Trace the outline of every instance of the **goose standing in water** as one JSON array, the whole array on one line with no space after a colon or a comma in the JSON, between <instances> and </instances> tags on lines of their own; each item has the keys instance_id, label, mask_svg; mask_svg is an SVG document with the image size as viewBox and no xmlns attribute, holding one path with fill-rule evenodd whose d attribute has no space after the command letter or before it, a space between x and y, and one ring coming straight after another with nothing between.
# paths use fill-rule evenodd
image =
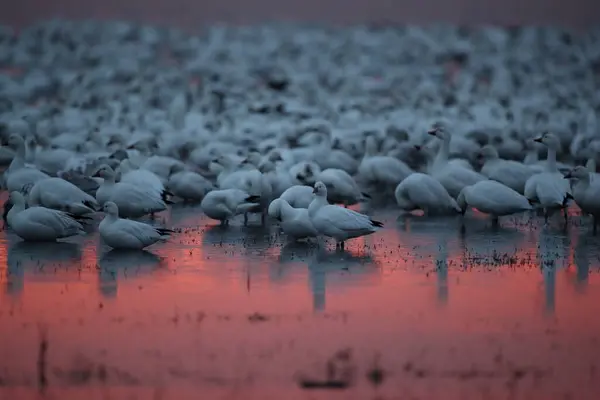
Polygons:
<instances>
[{"instance_id":1,"label":"goose standing in water","mask_svg":"<svg viewBox=\"0 0 600 400\"><path fill-rule=\"evenodd\" d=\"M26 208L26 201L24 197L20 192L15 191L10 193L10 200L13 205L7 215L7 220L8 224L17 235L27 241L52 241L77 235L81 235L85 234L82 224L79 221L91 219L88 217L81 217L70 213L43 207L37 206Z\"/></svg>"},{"instance_id":2,"label":"goose standing in water","mask_svg":"<svg viewBox=\"0 0 600 400\"><path fill-rule=\"evenodd\" d=\"M99 225L99 234L103 241L109 246L115 249L140 250L158 242L168 240L170 235L174 231L164 228L158 228L141 222L119 218L119 207L113 202L109 201L104 204L103 211L106 215Z\"/></svg>"},{"instance_id":3,"label":"goose standing in water","mask_svg":"<svg viewBox=\"0 0 600 400\"><path fill-rule=\"evenodd\" d=\"M381 222L373 220L368 216L346 208L329 204L327 200L327 189L324 183L319 181L314 186L313 192L315 196L308 209L310 219L316 229L323 235L336 239L336 248L344 249L346 240L362 236L369 235L375 232L384 225Z\"/></svg>"},{"instance_id":4,"label":"goose standing in water","mask_svg":"<svg viewBox=\"0 0 600 400\"><path fill-rule=\"evenodd\" d=\"M403 211L408 212L417 209L422 210L426 216L455 214L462 211L455 200L442 185L441 183L429 175L421 173L413 173L401 182L397 187L395 191L395 196L397 204Z\"/></svg>"},{"instance_id":5,"label":"goose standing in water","mask_svg":"<svg viewBox=\"0 0 600 400\"><path fill-rule=\"evenodd\" d=\"M499 182L491 180L485 180L464 188L460 193L458 197L457 202L461 209L464 215L468 207L472 207L484 213L492 215L492 220L495 227L498 223L499 217L530 210L533 208L527 199L521 194Z\"/></svg>"},{"instance_id":6,"label":"goose standing in water","mask_svg":"<svg viewBox=\"0 0 600 400\"><path fill-rule=\"evenodd\" d=\"M29 206L40 206L68 212L77 215L83 215L92 213L99 209L96 199L83 191L71 183L61 178L49 178L36 182L29 192L28 199Z\"/></svg>"},{"instance_id":7,"label":"goose standing in water","mask_svg":"<svg viewBox=\"0 0 600 400\"><path fill-rule=\"evenodd\" d=\"M259 196L253 196L242 190L238 189L223 189L219 190L214 190L208 193L201 202L201 209L209 218L221 221L221 225L229 225L229 219L237 215L246 213L260 207L260 200Z\"/></svg>"},{"instance_id":8,"label":"goose standing in water","mask_svg":"<svg viewBox=\"0 0 600 400\"><path fill-rule=\"evenodd\" d=\"M152 214L163 211L167 209L167 204L157 192L151 188L145 188L139 185L134 185L127 183L115 181L115 171L107 165L103 165L94 176L103 178L105 180L98 189L96 195L97 202L102 205L109 201L114 202L118 206L120 215L127 218L139 218L145 215Z\"/></svg>"},{"instance_id":9,"label":"goose standing in water","mask_svg":"<svg viewBox=\"0 0 600 400\"><path fill-rule=\"evenodd\" d=\"M285 200L281 198L273 200L269 206L268 213L270 217L280 221L280 225L284 233L294 240L317 237L319 233L313 225L309 216L307 208L294 208Z\"/></svg>"},{"instance_id":10,"label":"goose standing in water","mask_svg":"<svg viewBox=\"0 0 600 400\"><path fill-rule=\"evenodd\" d=\"M592 215L593 219L593 234L596 235L600 216L600 180L596 179L592 179L592 175L586 167L581 166L577 166L566 174L565 178L576 180L573 186L573 196L576 203L579 206L583 213Z\"/></svg>"},{"instance_id":11,"label":"goose standing in water","mask_svg":"<svg viewBox=\"0 0 600 400\"><path fill-rule=\"evenodd\" d=\"M565 223L568 222L567 209L568 201L572 196L569 182L557 168L556 159L556 154L560 147L560 142L557 136L551 133L544 133L543 135L535 139L535 142L542 143L548 147L547 159L544 172L536 174L527 180L524 190L525 197L533 204L539 204L543 209L546 224L551 215L558 210L563 209Z\"/></svg>"}]
</instances>

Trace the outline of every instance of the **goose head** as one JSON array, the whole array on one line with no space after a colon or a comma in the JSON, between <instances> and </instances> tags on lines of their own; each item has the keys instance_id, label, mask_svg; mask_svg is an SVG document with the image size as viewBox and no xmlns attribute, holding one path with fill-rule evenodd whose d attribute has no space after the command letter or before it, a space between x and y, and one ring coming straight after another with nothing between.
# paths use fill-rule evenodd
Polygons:
<instances>
[{"instance_id":1,"label":"goose head","mask_svg":"<svg viewBox=\"0 0 600 400\"><path fill-rule=\"evenodd\" d=\"M446 130L444 126L440 124L434 124L427 132L429 135L434 136L441 140L445 141L450 139L450 133Z\"/></svg>"},{"instance_id":2,"label":"goose head","mask_svg":"<svg viewBox=\"0 0 600 400\"><path fill-rule=\"evenodd\" d=\"M319 181L315 183L313 190L313 194L318 197L322 197L326 198L327 196L327 188L326 186L323 182Z\"/></svg>"},{"instance_id":3,"label":"goose head","mask_svg":"<svg viewBox=\"0 0 600 400\"><path fill-rule=\"evenodd\" d=\"M549 132L545 132L540 136L532 140L535 142L540 143L541 143L548 147L549 148L555 150L559 150L561 146L561 144L559 138L554 134Z\"/></svg>"},{"instance_id":4,"label":"goose head","mask_svg":"<svg viewBox=\"0 0 600 400\"><path fill-rule=\"evenodd\" d=\"M581 180L588 179L589 175L589 170L584 166L576 166L576 167L570 170L565 176L566 180L567 179Z\"/></svg>"},{"instance_id":5,"label":"goose head","mask_svg":"<svg viewBox=\"0 0 600 400\"><path fill-rule=\"evenodd\" d=\"M182 172L185 170L185 165L181 163L173 163L169 168L169 176L171 176L177 173Z\"/></svg>"},{"instance_id":6,"label":"goose head","mask_svg":"<svg viewBox=\"0 0 600 400\"><path fill-rule=\"evenodd\" d=\"M9 136L8 140L8 144L11 148L15 149L24 148L25 146L25 142L24 138L19 135L15 134L13 134Z\"/></svg>"},{"instance_id":7,"label":"goose head","mask_svg":"<svg viewBox=\"0 0 600 400\"><path fill-rule=\"evenodd\" d=\"M101 165L98 169L92 176L93 177L100 177L104 179L116 178L115 177L115 172L110 166L106 165Z\"/></svg>"},{"instance_id":8,"label":"goose head","mask_svg":"<svg viewBox=\"0 0 600 400\"><path fill-rule=\"evenodd\" d=\"M102 211L106 214L112 217L118 217L119 213L118 206L113 202L108 201L104 204L102 208Z\"/></svg>"},{"instance_id":9,"label":"goose head","mask_svg":"<svg viewBox=\"0 0 600 400\"><path fill-rule=\"evenodd\" d=\"M26 202L25 196L21 193L17 191L14 191L10 193L9 198L10 201L13 206L23 206L27 203Z\"/></svg>"}]
</instances>

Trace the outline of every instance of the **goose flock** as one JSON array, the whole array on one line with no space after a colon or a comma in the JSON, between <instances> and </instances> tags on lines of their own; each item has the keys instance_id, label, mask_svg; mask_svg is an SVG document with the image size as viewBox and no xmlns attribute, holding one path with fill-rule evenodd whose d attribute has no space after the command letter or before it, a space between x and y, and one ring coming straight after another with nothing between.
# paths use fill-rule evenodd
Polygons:
<instances>
[{"instance_id":1,"label":"goose flock","mask_svg":"<svg viewBox=\"0 0 600 400\"><path fill-rule=\"evenodd\" d=\"M600 82L600 30L576 33L554 28L503 29L490 27L469 30L447 27L376 28L367 26L335 28L282 25L247 27L215 26L198 35L124 22L44 21L17 32L5 27L0 30L0 165L4 170L1 187L10 194L3 210L7 227L24 240L45 241L85 234L96 213L105 214L97 229L104 242L114 248L140 249L166 239L175 232L136 220L169 210L173 203L196 203L206 216L227 225L238 216L246 223L277 223L292 241L328 236L343 250L345 241L381 230L383 224L349 207L359 204L375 207L392 204L400 212L422 211L427 216L460 216L472 208L490 215L495 225L503 215L539 211L549 225L559 212L567 222L567 208L573 203L593 219L594 233L600 218L600 181L595 174L600 155L600 100L595 89Z\"/></svg>"}]
</instances>

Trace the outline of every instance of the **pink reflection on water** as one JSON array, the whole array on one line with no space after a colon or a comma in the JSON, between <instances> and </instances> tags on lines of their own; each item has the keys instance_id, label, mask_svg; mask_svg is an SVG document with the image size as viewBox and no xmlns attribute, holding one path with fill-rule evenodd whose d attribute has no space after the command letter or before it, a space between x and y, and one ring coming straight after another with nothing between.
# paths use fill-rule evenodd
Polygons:
<instances>
[{"instance_id":1,"label":"pink reflection on water","mask_svg":"<svg viewBox=\"0 0 600 400\"><path fill-rule=\"evenodd\" d=\"M47 327L49 338L49 391L62 398L80 398L81 392L72 371L87 370L91 376L85 383L91 397L106 389L118 399L134 388L140 397L158 392L165 398L192 398L201 387L202 394L238 398L307 398L297 384L298 375L323 376L327 359L341 349L350 348L357 378L352 390L343 392L342 398L364 398L371 395L455 399L475 397L506 398L549 399L566 392L587 399L597 390L595 363L599 356L600 306L597 248L587 235L558 236L535 230L505 228L499 235L486 234L458 237L454 229L439 232L444 224L417 218L397 223L389 220L384 231L350 243L347 253L321 252L303 245L281 245L274 229L268 234L257 228L232 227L230 231L220 231L196 215L166 216L184 230L171 241L140 255L114 253L99 248L96 236L88 237L81 247L60 244L37 252L27 244L8 245L6 232L0 232L0 267L4 272L17 259L21 290L2 295L0 306L0 377L5 383L4 393L36 394L35 367L40 324ZM376 392L364 377L377 353L390 376ZM539 261L555 259L554 268L539 269ZM2 286L16 278L2 273ZM107 371L101 380L97 375L98 368ZM331 396L317 391L316 398Z\"/></svg>"}]
</instances>

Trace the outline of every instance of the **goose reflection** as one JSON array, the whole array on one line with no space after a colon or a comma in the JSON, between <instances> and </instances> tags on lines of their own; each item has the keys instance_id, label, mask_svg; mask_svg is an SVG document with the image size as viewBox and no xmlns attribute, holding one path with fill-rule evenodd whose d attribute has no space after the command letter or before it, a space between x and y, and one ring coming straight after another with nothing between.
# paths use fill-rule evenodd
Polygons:
<instances>
[{"instance_id":1,"label":"goose reflection","mask_svg":"<svg viewBox=\"0 0 600 400\"><path fill-rule=\"evenodd\" d=\"M578 239L577 244L574 250L574 260L576 268L576 273L575 284L576 290L583 292L587 286L588 282L590 265L590 250L596 250L591 248L595 243L585 236L580 235Z\"/></svg>"},{"instance_id":2,"label":"goose reflection","mask_svg":"<svg viewBox=\"0 0 600 400\"><path fill-rule=\"evenodd\" d=\"M151 273L162 266L162 261L160 257L146 250L121 250L113 249L104 254L99 260L98 277L99 290L102 295L109 298L116 297L118 286L118 281L121 276L128 278Z\"/></svg>"},{"instance_id":3,"label":"goose reflection","mask_svg":"<svg viewBox=\"0 0 600 400\"><path fill-rule=\"evenodd\" d=\"M326 293L328 277L333 278L330 283L336 282L342 285L347 285L351 284L355 281L364 279L366 275L379 273L379 269L371 255L367 254L356 255L347 250L330 252L320 248L308 264L309 280L309 285L313 295L313 307L314 311L324 311L326 307Z\"/></svg>"},{"instance_id":4,"label":"goose reflection","mask_svg":"<svg viewBox=\"0 0 600 400\"><path fill-rule=\"evenodd\" d=\"M254 248L264 249L268 248L271 243L270 230L272 226L231 226L214 225L207 226L202 235L202 245L205 247L227 245L241 245L247 249L256 249Z\"/></svg>"},{"instance_id":5,"label":"goose reflection","mask_svg":"<svg viewBox=\"0 0 600 400\"><path fill-rule=\"evenodd\" d=\"M435 260L435 268L437 280L437 299L440 304L445 305L448 303L449 292L448 285L448 252L447 245L445 240L440 241L437 254Z\"/></svg>"},{"instance_id":6,"label":"goose reflection","mask_svg":"<svg viewBox=\"0 0 600 400\"><path fill-rule=\"evenodd\" d=\"M568 236L560 235L555 232L551 232L547 229L543 229L540 233L538 241L538 259L543 279L545 306L545 311L552 314L555 310L556 298L556 280L557 270L565 266L568 266L570 241Z\"/></svg>"},{"instance_id":7,"label":"goose reflection","mask_svg":"<svg viewBox=\"0 0 600 400\"><path fill-rule=\"evenodd\" d=\"M66 242L36 243L20 241L10 247L7 259L7 266L6 293L12 296L19 296L22 292L24 288L25 273L44 274L49 274L54 273L58 269L65 269L79 264L82 255L80 245Z\"/></svg>"}]
</instances>

